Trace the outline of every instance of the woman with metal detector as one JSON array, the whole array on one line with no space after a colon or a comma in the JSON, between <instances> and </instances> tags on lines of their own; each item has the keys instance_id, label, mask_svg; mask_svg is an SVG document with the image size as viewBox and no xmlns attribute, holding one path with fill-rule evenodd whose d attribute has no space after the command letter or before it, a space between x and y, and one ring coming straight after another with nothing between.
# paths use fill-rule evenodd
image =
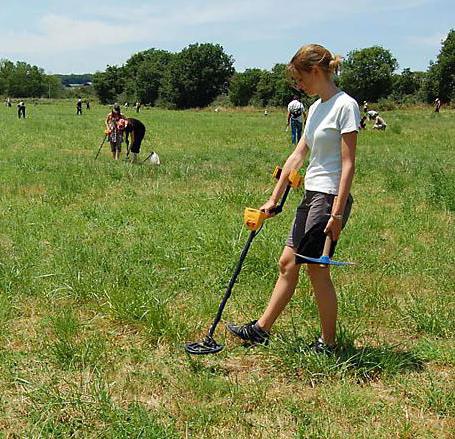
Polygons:
<instances>
[{"instance_id":1,"label":"woman with metal detector","mask_svg":"<svg viewBox=\"0 0 455 439\"><path fill-rule=\"evenodd\" d=\"M305 195L297 210L294 221L279 262L279 276L266 309L258 319L244 325L228 324L230 333L251 344L268 344L271 328L294 294L298 281L301 264L307 264L307 271L313 288L321 322L321 335L308 347L316 352L329 353L334 351L336 338L337 302L335 289L330 276L329 264L341 232L348 219L352 203L350 190L355 168L355 153L360 116L358 104L353 98L337 88L333 78L342 60L320 45L310 44L299 49L288 65L288 71L297 88L310 96L320 96L318 100L310 107L303 135L294 151L288 158L270 199L260 209L271 215L287 184L287 178L292 170L301 168L309 151L310 155L305 177ZM322 259L326 265L321 266Z\"/></svg>"}]
</instances>

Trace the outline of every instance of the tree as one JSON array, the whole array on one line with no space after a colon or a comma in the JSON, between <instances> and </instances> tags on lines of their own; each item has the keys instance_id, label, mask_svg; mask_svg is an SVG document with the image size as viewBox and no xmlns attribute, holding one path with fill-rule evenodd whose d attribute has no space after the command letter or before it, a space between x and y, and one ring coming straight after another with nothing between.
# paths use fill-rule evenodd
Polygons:
<instances>
[{"instance_id":1,"label":"tree","mask_svg":"<svg viewBox=\"0 0 455 439\"><path fill-rule=\"evenodd\" d=\"M398 67L398 63L389 50L384 49L380 45L349 52L345 61L344 61L340 78L340 82L343 89L359 101L367 100L375 102L388 96L392 90L393 82L393 73Z\"/></svg>"},{"instance_id":2,"label":"tree","mask_svg":"<svg viewBox=\"0 0 455 439\"><path fill-rule=\"evenodd\" d=\"M402 100L404 97L413 95L416 96L420 90L423 84L423 72L413 72L408 68L404 68L401 74L397 74L393 76L393 86L392 97L397 100Z\"/></svg>"},{"instance_id":3,"label":"tree","mask_svg":"<svg viewBox=\"0 0 455 439\"><path fill-rule=\"evenodd\" d=\"M24 62L19 61L15 64L7 60L2 60L0 63L0 89L2 93L12 97L39 97L44 96L48 88L46 78L43 69Z\"/></svg>"},{"instance_id":4,"label":"tree","mask_svg":"<svg viewBox=\"0 0 455 439\"><path fill-rule=\"evenodd\" d=\"M436 97L438 97L444 102L448 102L452 99L455 99L455 30L451 29L442 44L441 50L435 63L431 62L428 71L427 78L425 82L425 93L428 102L433 102Z\"/></svg>"},{"instance_id":5,"label":"tree","mask_svg":"<svg viewBox=\"0 0 455 439\"><path fill-rule=\"evenodd\" d=\"M208 43L202 44L195 43L189 46L173 56L164 75L159 97L171 106L177 108L203 107L211 103L217 96L223 92L225 85L234 73L233 58L225 53L221 45Z\"/></svg>"},{"instance_id":6,"label":"tree","mask_svg":"<svg viewBox=\"0 0 455 439\"><path fill-rule=\"evenodd\" d=\"M297 93L291 86L287 71L287 64L276 64L272 69L272 80L274 87L274 92L272 97L270 101L270 105L279 106L287 106L290 101L291 101L293 96L301 93Z\"/></svg>"},{"instance_id":7,"label":"tree","mask_svg":"<svg viewBox=\"0 0 455 439\"><path fill-rule=\"evenodd\" d=\"M127 62L125 67L130 81L132 81L135 92L136 99L142 102L149 103L153 105L158 98L164 76L165 73L173 56L171 53L163 50L151 49L142 53L142 59L136 63L133 70L130 61L133 57Z\"/></svg>"},{"instance_id":8,"label":"tree","mask_svg":"<svg viewBox=\"0 0 455 439\"><path fill-rule=\"evenodd\" d=\"M122 68L115 66L108 66L105 72L98 72L93 75L93 86L101 103L105 104L114 102L121 93L123 92L125 84L125 80Z\"/></svg>"},{"instance_id":9,"label":"tree","mask_svg":"<svg viewBox=\"0 0 455 439\"><path fill-rule=\"evenodd\" d=\"M255 94L263 73L261 69L248 69L244 72L235 74L230 83L229 90L229 100L236 106L244 106L248 105Z\"/></svg>"}]
</instances>

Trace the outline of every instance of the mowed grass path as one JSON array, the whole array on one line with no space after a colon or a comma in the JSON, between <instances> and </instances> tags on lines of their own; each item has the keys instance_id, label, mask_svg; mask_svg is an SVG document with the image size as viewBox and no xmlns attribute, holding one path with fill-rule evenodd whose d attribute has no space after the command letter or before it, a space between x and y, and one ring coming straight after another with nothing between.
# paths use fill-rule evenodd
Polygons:
<instances>
[{"instance_id":1,"label":"mowed grass path","mask_svg":"<svg viewBox=\"0 0 455 439\"><path fill-rule=\"evenodd\" d=\"M269 173L290 154L289 133L284 132L285 112L270 111L267 118L259 111L168 111L144 109L138 116L148 128L142 156L155 149L163 160L160 168L112 161L106 145L97 162L93 159L103 136L104 120L109 108L97 105L77 118L74 102L27 104L28 119L18 120L14 109L0 108L1 188L0 219L0 429L4 437L291 438L330 438L453 437L455 433L455 275L454 229L455 193L455 111L407 110L383 113L389 126L386 132L364 131L359 136L357 171L352 192L355 200L352 216L338 246L337 259L357 261L356 267L333 270L340 304L339 353L330 358L309 354L304 348L318 332L318 319L308 280L303 275L294 299L276 325L270 348L245 349L228 335L221 324L215 338L227 346L218 356L191 358L181 349L184 343L202 338L211 323L248 233L241 223L244 206L259 207L270 195L274 182ZM254 242L224 315L225 321L245 321L259 317L277 277L277 261L302 191L292 192L283 214L268 222Z\"/></svg>"}]
</instances>

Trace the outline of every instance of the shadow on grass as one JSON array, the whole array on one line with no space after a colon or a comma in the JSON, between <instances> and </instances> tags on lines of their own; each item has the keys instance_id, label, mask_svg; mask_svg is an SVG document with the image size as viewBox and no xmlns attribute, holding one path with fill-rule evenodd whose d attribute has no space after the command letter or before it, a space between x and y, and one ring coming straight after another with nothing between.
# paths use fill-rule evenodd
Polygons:
<instances>
[{"instance_id":1,"label":"shadow on grass","mask_svg":"<svg viewBox=\"0 0 455 439\"><path fill-rule=\"evenodd\" d=\"M357 347L354 338L349 337L346 332L342 331L337 336L337 350L332 354L325 354L315 353L308 348L309 337L294 337L290 338L283 336L274 343L273 353L280 357L280 362L288 368L296 372L299 377L315 380L333 377L342 377L349 376L354 377L361 381L368 381L375 380L384 375L389 376L406 372L421 371L424 367L424 361L414 353L406 350L401 345L393 345L367 346Z\"/></svg>"}]
</instances>

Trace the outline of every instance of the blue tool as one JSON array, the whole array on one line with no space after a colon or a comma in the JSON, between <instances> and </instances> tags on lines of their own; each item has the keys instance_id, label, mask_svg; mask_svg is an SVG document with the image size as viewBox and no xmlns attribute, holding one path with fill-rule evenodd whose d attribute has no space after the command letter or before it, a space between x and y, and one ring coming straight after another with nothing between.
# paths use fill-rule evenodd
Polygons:
<instances>
[{"instance_id":1,"label":"blue tool","mask_svg":"<svg viewBox=\"0 0 455 439\"><path fill-rule=\"evenodd\" d=\"M302 255L295 253L295 255L300 257L310 262L319 263L321 267L326 267L329 265L341 266L352 265L356 264L352 262L348 262L334 261L329 257L332 240L327 234L322 255L320 258L315 258Z\"/></svg>"}]
</instances>

